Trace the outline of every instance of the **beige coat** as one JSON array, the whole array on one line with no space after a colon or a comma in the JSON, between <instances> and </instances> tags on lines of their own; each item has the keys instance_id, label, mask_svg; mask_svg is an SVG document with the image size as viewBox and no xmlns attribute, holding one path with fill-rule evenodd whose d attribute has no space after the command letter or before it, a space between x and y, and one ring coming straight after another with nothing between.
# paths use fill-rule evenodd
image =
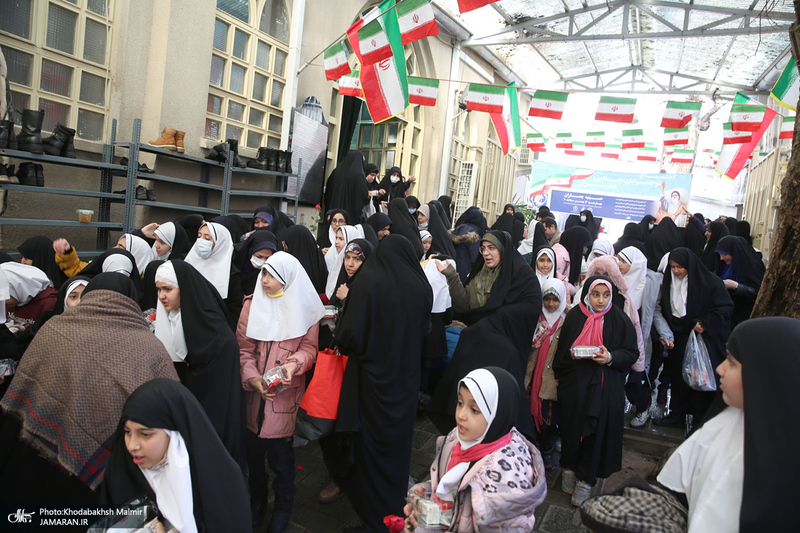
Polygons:
<instances>
[{"instance_id":1,"label":"beige coat","mask_svg":"<svg viewBox=\"0 0 800 533\"><path fill-rule=\"evenodd\" d=\"M558 382L555 377L552 367L553 361L564 320L562 319L551 341L546 360L542 378L542 383L539 394L539 397L544 400L557 401L557 392ZM525 385L527 391L532 381L533 372L538 357L539 349L531 346L525 377Z\"/></svg>"}]
</instances>

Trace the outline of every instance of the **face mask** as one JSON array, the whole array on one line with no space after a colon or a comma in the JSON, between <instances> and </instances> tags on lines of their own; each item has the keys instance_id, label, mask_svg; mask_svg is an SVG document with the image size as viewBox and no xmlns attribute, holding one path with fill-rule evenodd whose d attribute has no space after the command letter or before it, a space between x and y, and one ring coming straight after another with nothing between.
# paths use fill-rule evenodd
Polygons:
<instances>
[{"instance_id":1,"label":"face mask","mask_svg":"<svg viewBox=\"0 0 800 533\"><path fill-rule=\"evenodd\" d=\"M401 181L399 176L391 176L390 179L391 183L395 184Z\"/></svg>"},{"instance_id":2,"label":"face mask","mask_svg":"<svg viewBox=\"0 0 800 533\"><path fill-rule=\"evenodd\" d=\"M580 218L581 222L585 222L586 221L586 217L585 215L581 215Z\"/></svg>"},{"instance_id":3,"label":"face mask","mask_svg":"<svg viewBox=\"0 0 800 533\"><path fill-rule=\"evenodd\" d=\"M165 253L167 254L161 255L156 254L157 260L166 260L169 258L170 252Z\"/></svg>"},{"instance_id":4,"label":"face mask","mask_svg":"<svg viewBox=\"0 0 800 533\"><path fill-rule=\"evenodd\" d=\"M421 229L426 229L428 226L429 224L430 223L426 221L426 222L418 224Z\"/></svg>"},{"instance_id":5,"label":"face mask","mask_svg":"<svg viewBox=\"0 0 800 533\"><path fill-rule=\"evenodd\" d=\"M649 230L653 230L654 226L654 224L649 224Z\"/></svg>"},{"instance_id":6,"label":"face mask","mask_svg":"<svg viewBox=\"0 0 800 533\"><path fill-rule=\"evenodd\" d=\"M414 208L408 208L408 212L413 215L414 214L416 213L416 209Z\"/></svg>"},{"instance_id":7,"label":"face mask","mask_svg":"<svg viewBox=\"0 0 800 533\"><path fill-rule=\"evenodd\" d=\"M259 270L263 267L266 261L265 259L262 259L255 256L252 256L250 260L251 265L256 269Z\"/></svg>"},{"instance_id":8,"label":"face mask","mask_svg":"<svg viewBox=\"0 0 800 533\"><path fill-rule=\"evenodd\" d=\"M284 295L284 291L283 289L279 291L279 292L271 294L267 294L267 296L272 298L276 298L280 297Z\"/></svg>"},{"instance_id":9,"label":"face mask","mask_svg":"<svg viewBox=\"0 0 800 533\"><path fill-rule=\"evenodd\" d=\"M214 244L210 241L203 239L197 239L195 246L195 251L200 258L207 259L212 253Z\"/></svg>"}]
</instances>

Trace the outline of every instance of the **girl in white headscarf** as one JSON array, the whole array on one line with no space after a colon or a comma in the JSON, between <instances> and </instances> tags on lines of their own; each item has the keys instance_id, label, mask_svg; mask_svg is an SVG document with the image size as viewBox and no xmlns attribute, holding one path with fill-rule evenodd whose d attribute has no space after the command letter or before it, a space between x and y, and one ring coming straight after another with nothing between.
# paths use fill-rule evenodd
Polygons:
<instances>
[{"instance_id":1,"label":"girl in white headscarf","mask_svg":"<svg viewBox=\"0 0 800 533\"><path fill-rule=\"evenodd\" d=\"M325 293L329 300L333 296L344 258L346 245L354 239L366 237L361 225L356 226L341 226L336 231L335 241L326 254L325 259L328 270L328 275Z\"/></svg>"},{"instance_id":2,"label":"girl in white headscarf","mask_svg":"<svg viewBox=\"0 0 800 533\"><path fill-rule=\"evenodd\" d=\"M633 246L629 246L620 251L618 255L619 261L619 268L628 286L628 291L627 296L632 302L638 311L642 306L643 297L647 281L647 259L643 253L637 248Z\"/></svg>"},{"instance_id":3,"label":"girl in white headscarf","mask_svg":"<svg viewBox=\"0 0 800 533\"><path fill-rule=\"evenodd\" d=\"M123 249L131 253L135 260L137 268L141 276L150 262L155 259L153 251L145 240L133 234L128 233L122 235L115 247Z\"/></svg>"},{"instance_id":4,"label":"girl in white headscarf","mask_svg":"<svg viewBox=\"0 0 800 533\"><path fill-rule=\"evenodd\" d=\"M57 292L52 286L51 282L46 273L35 266L12 262L0 263L0 268L5 276L8 288L8 297L4 300L5 308L5 321L12 320L18 324L27 327L35 322L43 313L52 309L57 301ZM0 286L0 292L5 293L4 289Z\"/></svg>"},{"instance_id":5,"label":"girl in white headscarf","mask_svg":"<svg viewBox=\"0 0 800 533\"><path fill-rule=\"evenodd\" d=\"M246 298L237 329L237 337L240 348L241 383L245 393L247 435L246 440L254 528L260 524L267 506L268 477L264 463L265 453L270 469L277 475L272 485L275 489L275 506L269 531L283 531L288 526L295 491L294 480L294 456L292 445L297 409L305 390L305 373L315 362L318 349L319 322L325 314L325 310L308 275L298 260L288 253L280 251L269 257L260 272L253 295ZM263 379L264 372L281 366L284 375L279 388L267 387Z\"/></svg>"}]
</instances>

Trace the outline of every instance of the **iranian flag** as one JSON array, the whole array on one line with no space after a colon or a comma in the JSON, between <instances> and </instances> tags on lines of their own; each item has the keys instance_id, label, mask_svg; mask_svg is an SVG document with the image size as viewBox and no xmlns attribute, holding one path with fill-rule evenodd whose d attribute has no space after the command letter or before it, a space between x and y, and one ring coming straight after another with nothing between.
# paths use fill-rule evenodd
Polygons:
<instances>
[{"instance_id":1,"label":"iranian flag","mask_svg":"<svg viewBox=\"0 0 800 533\"><path fill-rule=\"evenodd\" d=\"M438 94L439 80L408 76L409 94L409 103L429 106L435 106Z\"/></svg>"},{"instance_id":2,"label":"iranian flag","mask_svg":"<svg viewBox=\"0 0 800 533\"><path fill-rule=\"evenodd\" d=\"M460 13L465 13L479 8L492 3L497 0L458 0L458 5Z\"/></svg>"},{"instance_id":3,"label":"iranian flag","mask_svg":"<svg viewBox=\"0 0 800 533\"><path fill-rule=\"evenodd\" d=\"M734 104L731 109L730 120L731 126L733 131L758 131L764 118L767 107L763 105L741 104Z\"/></svg>"},{"instance_id":4,"label":"iranian flag","mask_svg":"<svg viewBox=\"0 0 800 533\"><path fill-rule=\"evenodd\" d=\"M771 95L782 105L796 112L796 107L800 98L800 77L798 74L798 69L792 56L790 58L783 70L778 80L772 90Z\"/></svg>"},{"instance_id":5,"label":"iranian flag","mask_svg":"<svg viewBox=\"0 0 800 533\"><path fill-rule=\"evenodd\" d=\"M602 96L599 102L595 120L602 121L606 121L624 123L632 123L636 101L636 98L630 98L610 97Z\"/></svg>"},{"instance_id":6,"label":"iranian flag","mask_svg":"<svg viewBox=\"0 0 800 533\"><path fill-rule=\"evenodd\" d=\"M377 124L404 112L408 104L408 91L405 54L402 46L396 11L390 8L395 6L394 0L385 0L347 30L347 34L350 44L362 65L360 73L360 82L369 113L373 123ZM358 31L364 24L375 20L379 21L384 28L392 51L392 56L377 63L364 66L358 35Z\"/></svg>"},{"instance_id":7,"label":"iranian flag","mask_svg":"<svg viewBox=\"0 0 800 533\"><path fill-rule=\"evenodd\" d=\"M357 33L361 55L360 59L362 67L376 63L392 57L393 53L388 37L380 20L376 19L363 26Z\"/></svg>"},{"instance_id":8,"label":"iranian flag","mask_svg":"<svg viewBox=\"0 0 800 533\"><path fill-rule=\"evenodd\" d=\"M327 49L324 53L324 62L326 77L327 80L335 80L351 72L343 42L339 41Z\"/></svg>"},{"instance_id":9,"label":"iranian flag","mask_svg":"<svg viewBox=\"0 0 800 533\"><path fill-rule=\"evenodd\" d=\"M538 90L534 93L528 115L554 119L561 119L563 115L564 110L569 94L570 93L563 92Z\"/></svg>"},{"instance_id":10,"label":"iranian flag","mask_svg":"<svg viewBox=\"0 0 800 533\"><path fill-rule=\"evenodd\" d=\"M466 105L468 110L473 110L485 112L492 114L502 114L506 95L505 91L505 87L499 86L470 83L466 97Z\"/></svg>"},{"instance_id":11,"label":"iranian flag","mask_svg":"<svg viewBox=\"0 0 800 533\"><path fill-rule=\"evenodd\" d=\"M671 157L671 163L692 163L694 156L694 150L684 149L675 149Z\"/></svg>"},{"instance_id":12,"label":"iranian flag","mask_svg":"<svg viewBox=\"0 0 800 533\"><path fill-rule=\"evenodd\" d=\"M596 132L587 132L585 145L588 147L601 147L605 146L605 132L601 131Z\"/></svg>"},{"instance_id":13,"label":"iranian flag","mask_svg":"<svg viewBox=\"0 0 800 533\"><path fill-rule=\"evenodd\" d=\"M734 131L730 122L723 123L723 144L741 144L750 142L753 133L749 131Z\"/></svg>"},{"instance_id":14,"label":"iranian flag","mask_svg":"<svg viewBox=\"0 0 800 533\"><path fill-rule=\"evenodd\" d=\"M570 174L551 174L546 179L540 180L536 183L532 185L531 197L545 193L550 187L557 187L570 188L574 181L585 179L591 176L595 171L587 169L576 169Z\"/></svg>"},{"instance_id":15,"label":"iranian flag","mask_svg":"<svg viewBox=\"0 0 800 533\"><path fill-rule=\"evenodd\" d=\"M781 127L779 138L782 139L793 139L793 134L795 122L795 116L782 118Z\"/></svg>"},{"instance_id":16,"label":"iranian flag","mask_svg":"<svg viewBox=\"0 0 800 533\"><path fill-rule=\"evenodd\" d=\"M433 10L429 0L405 0L400 3L396 7L401 35L401 44L405 45L430 36L438 35L439 31L438 25L435 19Z\"/></svg>"},{"instance_id":17,"label":"iranian flag","mask_svg":"<svg viewBox=\"0 0 800 533\"><path fill-rule=\"evenodd\" d=\"M501 113L497 114L491 114L490 117L494 126L504 154L507 155L510 149L516 148L521 145L521 132L518 102L518 97L515 82L511 82L510 86L505 88L504 95L504 100Z\"/></svg>"},{"instance_id":18,"label":"iranian flag","mask_svg":"<svg viewBox=\"0 0 800 533\"><path fill-rule=\"evenodd\" d=\"M658 149L654 146L646 146L641 148L640 148L637 154L637 160L642 161L657 161Z\"/></svg>"},{"instance_id":19,"label":"iranian flag","mask_svg":"<svg viewBox=\"0 0 800 533\"><path fill-rule=\"evenodd\" d=\"M691 120L694 113L697 113L701 107L701 102L686 102L668 101L660 126L666 128L680 129L687 125Z\"/></svg>"},{"instance_id":20,"label":"iranian flag","mask_svg":"<svg viewBox=\"0 0 800 533\"><path fill-rule=\"evenodd\" d=\"M622 142L621 147L622 149L639 148L643 148L645 145L643 131L644 130L638 129L634 130L622 130Z\"/></svg>"},{"instance_id":21,"label":"iranian flag","mask_svg":"<svg viewBox=\"0 0 800 533\"><path fill-rule=\"evenodd\" d=\"M352 72L344 76L339 79L339 94L345 96L362 97L364 96L359 79L359 71L352 71Z\"/></svg>"},{"instance_id":22,"label":"iranian flag","mask_svg":"<svg viewBox=\"0 0 800 533\"><path fill-rule=\"evenodd\" d=\"M673 146L665 146L664 149L664 151L666 155L671 157L674 152L676 148Z\"/></svg>"},{"instance_id":23,"label":"iranian flag","mask_svg":"<svg viewBox=\"0 0 800 533\"><path fill-rule=\"evenodd\" d=\"M606 144L603 148L600 153L600 157L606 158L619 159L620 155L621 144Z\"/></svg>"},{"instance_id":24,"label":"iranian flag","mask_svg":"<svg viewBox=\"0 0 800 533\"><path fill-rule=\"evenodd\" d=\"M528 133L526 140L526 144L529 149L534 152L545 152L546 150L545 144L547 139L540 133Z\"/></svg>"},{"instance_id":25,"label":"iranian flag","mask_svg":"<svg viewBox=\"0 0 800 533\"><path fill-rule=\"evenodd\" d=\"M556 148L563 148L567 149L572 148L573 143L572 142L572 133L557 133L556 138Z\"/></svg>"},{"instance_id":26,"label":"iranian flag","mask_svg":"<svg viewBox=\"0 0 800 533\"><path fill-rule=\"evenodd\" d=\"M759 129L753 131L750 142L738 144L724 144L718 158L715 170L721 174L733 180L737 177L760 141L764 133L769 127L777 112L766 107L763 112ZM734 102L734 107L750 100L747 96L737 92Z\"/></svg>"},{"instance_id":27,"label":"iranian flag","mask_svg":"<svg viewBox=\"0 0 800 533\"><path fill-rule=\"evenodd\" d=\"M663 144L666 145L684 145L688 144L689 138L688 126L681 128L665 128Z\"/></svg>"},{"instance_id":28,"label":"iranian flag","mask_svg":"<svg viewBox=\"0 0 800 533\"><path fill-rule=\"evenodd\" d=\"M585 143L581 142L574 142L572 148L564 150L566 155L583 156L585 155Z\"/></svg>"}]
</instances>

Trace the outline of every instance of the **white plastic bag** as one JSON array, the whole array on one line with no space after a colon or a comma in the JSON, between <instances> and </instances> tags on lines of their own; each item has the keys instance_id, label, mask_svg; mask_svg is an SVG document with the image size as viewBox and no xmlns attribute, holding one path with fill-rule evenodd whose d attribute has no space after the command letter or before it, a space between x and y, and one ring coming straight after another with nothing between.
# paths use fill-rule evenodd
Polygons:
<instances>
[{"instance_id":1,"label":"white plastic bag","mask_svg":"<svg viewBox=\"0 0 800 533\"><path fill-rule=\"evenodd\" d=\"M707 349L701 335L692 330L687 343L682 368L683 378L686 383L693 389L701 391L716 391L716 382L714 374L714 369Z\"/></svg>"}]
</instances>

